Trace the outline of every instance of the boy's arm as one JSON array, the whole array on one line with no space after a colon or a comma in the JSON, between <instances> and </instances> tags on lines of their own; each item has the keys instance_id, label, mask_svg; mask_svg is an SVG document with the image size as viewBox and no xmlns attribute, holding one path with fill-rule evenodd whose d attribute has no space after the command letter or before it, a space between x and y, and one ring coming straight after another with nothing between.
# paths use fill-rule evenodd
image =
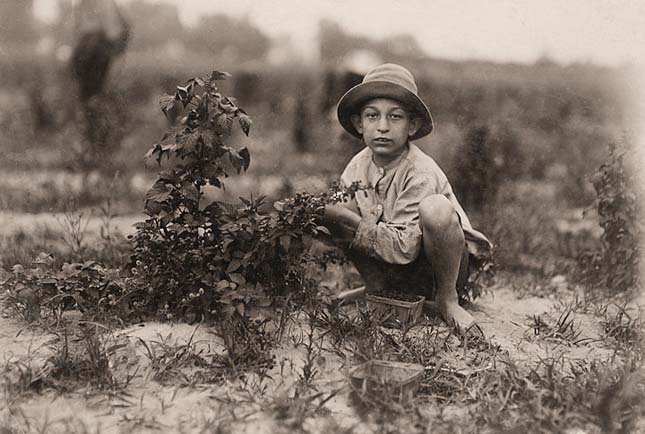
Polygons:
<instances>
[{"instance_id":1,"label":"boy's arm","mask_svg":"<svg viewBox=\"0 0 645 434\"><path fill-rule=\"evenodd\" d=\"M352 241L351 247L373 257L378 258L386 262L396 264L405 264L413 262L418 257L422 243L422 233L419 224L419 205L422 199L430 194L436 193L436 182L430 177L418 174L407 181L397 196L389 222L381 219L382 211L377 210L376 215L364 215L360 221Z\"/></svg>"},{"instance_id":2,"label":"boy's arm","mask_svg":"<svg viewBox=\"0 0 645 434\"><path fill-rule=\"evenodd\" d=\"M361 217L358 213L347 207L339 204L329 204L331 205L326 205L323 217L323 222L333 228L332 232L336 233L336 236L350 241L354 238L355 234L361 220Z\"/></svg>"}]
</instances>

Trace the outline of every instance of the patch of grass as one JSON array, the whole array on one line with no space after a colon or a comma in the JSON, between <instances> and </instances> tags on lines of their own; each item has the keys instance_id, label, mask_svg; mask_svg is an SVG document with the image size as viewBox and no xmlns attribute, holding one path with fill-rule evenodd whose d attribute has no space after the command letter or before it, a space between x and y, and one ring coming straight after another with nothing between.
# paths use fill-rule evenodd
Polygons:
<instances>
[{"instance_id":1,"label":"patch of grass","mask_svg":"<svg viewBox=\"0 0 645 434\"><path fill-rule=\"evenodd\" d=\"M321 392L305 393L301 395L299 391L301 387L296 387L293 393L286 392L275 397L263 404L263 409L274 417L279 423L287 428L291 431L302 432L304 423L306 419L319 415L324 415L329 414L329 410L325 408L325 404L337 395L338 391L333 391L329 393Z\"/></svg>"},{"instance_id":2,"label":"patch of grass","mask_svg":"<svg viewBox=\"0 0 645 434\"><path fill-rule=\"evenodd\" d=\"M59 234L48 227L44 227L32 232L27 232L20 230L9 235L0 237L0 248L2 252L0 255L0 269L9 270L13 265L18 264L27 265L42 252L49 252L48 254L59 261L59 267L64 262L65 254L64 248L61 244Z\"/></svg>"},{"instance_id":3,"label":"patch of grass","mask_svg":"<svg viewBox=\"0 0 645 434\"><path fill-rule=\"evenodd\" d=\"M221 355L217 355L213 358L212 365L215 370L215 375L236 378L242 378L246 372L251 372L264 377L268 371L275 366L275 356L272 352L274 344L271 333L267 330L268 320L252 320L247 317L233 315L231 318L220 321L216 324L217 330L215 334L224 342L225 352Z\"/></svg>"},{"instance_id":4,"label":"patch of grass","mask_svg":"<svg viewBox=\"0 0 645 434\"><path fill-rule=\"evenodd\" d=\"M642 310L628 312L627 304L620 305L613 304L614 309L609 309L609 305L604 306L599 313L602 317L601 322L605 334L615 348L623 350L628 352L636 350L642 350L644 325Z\"/></svg>"},{"instance_id":5,"label":"patch of grass","mask_svg":"<svg viewBox=\"0 0 645 434\"><path fill-rule=\"evenodd\" d=\"M170 334L165 337L159 336L158 340L149 343L139 337L139 343L143 346L146 351L145 355L149 359L150 365L148 374L145 380L151 380L163 384L167 384L174 380L180 379L185 383L190 383L192 379L183 372L183 369L196 367L203 368L207 367L209 364L201 354L201 351L196 351L193 339L197 328L195 328L188 341L184 344L180 344L172 343L173 336Z\"/></svg>"},{"instance_id":6,"label":"patch of grass","mask_svg":"<svg viewBox=\"0 0 645 434\"><path fill-rule=\"evenodd\" d=\"M123 382L119 382L113 371L110 360L119 350L127 344L115 342L110 334L97 325L86 322L79 331L80 336L70 335L68 328L64 328L62 333L56 333L56 337L48 344L52 354L47 361L47 385L62 392L70 391L78 387L85 387L89 386L101 390L116 390L126 388L136 373L128 376Z\"/></svg>"},{"instance_id":7,"label":"patch of grass","mask_svg":"<svg viewBox=\"0 0 645 434\"><path fill-rule=\"evenodd\" d=\"M461 403L469 405L469 411L479 429L486 427L497 431L524 430L543 433L562 432L567 429L576 428L584 430L606 426L606 396L608 390L612 390L622 384L625 375L631 376L636 375L636 367L627 365L616 366L614 361L601 362L571 361L559 356L559 358L539 360L526 374L511 361L501 365L501 369L485 372L460 393L465 398ZM625 424L633 423L642 413L642 408L632 412ZM622 398L616 398L623 401L611 404L618 407L626 404ZM639 390L638 395L641 399L645 395Z\"/></svg>"},{"instance_id":8,"label":"patch of grass","mask_svg":"<svg viewBox=\"0 0 645 434\"><path fill-rule=\"evenodd\" d=\"M572 307L561 312L557 320L549 324L543 315L534 315L531 317L531 325L533 333L536 337L558 343L575 346L588 343L590 339L582 337L582 330L575 321L575 314Z\"/></svg>"},{"instance_id":9,"label":"patch of grass","mask_svg":"<svg viewBox=\"0 0 645 434\"><path fill-rule=\"evenodd\" d=\"M98 326L86 323L82 328L73 330L65 326L60 332L54 332L55 337L43 345L42 350L46 350L50 356L39 361L32 352L23 358L7 360L2 368L0 379L3 393L8 404L12 404L32 394L39 394L46 390L54 390L58 394L68 393L81 388L112 393L121 393L125 390L136 375L136 370L122 374L114 373L115 357L119 349L126 345L116 341L108 331L100 331Z\"/></svg>"},{"instance_id":10,"label":"patch of grass","mask_svg":"<svg viewBox=\"0 0 645 434\"><path fill-rule=\"evenodd\" d=\"M17 359L9 359L5 361L0 374L0 384L2 389L3 395L8 407L18 400L31 393L39 393L45 386L44 381L47 371L42 366L38 367L35 363L32 354L25 357Z\"/></svg>"}]
</instances>

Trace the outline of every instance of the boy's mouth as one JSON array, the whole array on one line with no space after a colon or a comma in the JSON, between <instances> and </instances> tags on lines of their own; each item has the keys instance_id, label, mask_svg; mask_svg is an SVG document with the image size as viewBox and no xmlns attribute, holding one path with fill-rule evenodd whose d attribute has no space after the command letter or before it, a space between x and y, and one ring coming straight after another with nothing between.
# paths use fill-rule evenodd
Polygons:
<instances>
[{"instance_id":1,"label":"boy's mouth","mask_svg":"<svg viewBox=\"0 0 645 434\"><path fill-rule=\"evenodd\" d=\"M373 142L378 143L387 143L391 142L391 139L383 138L377 138L373 140L375 141Z\"/></svg>"}]
</instances>

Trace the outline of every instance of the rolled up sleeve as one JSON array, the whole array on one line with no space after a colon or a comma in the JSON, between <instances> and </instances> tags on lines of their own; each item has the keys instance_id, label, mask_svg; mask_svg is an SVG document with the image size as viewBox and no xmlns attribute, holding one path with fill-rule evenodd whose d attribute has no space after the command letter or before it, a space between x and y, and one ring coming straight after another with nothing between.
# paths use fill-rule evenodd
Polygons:
<instances>
[{"instance_id":1,"label":"rolled up sleeve","mask_svg":"<svg viewBox=\"0 0 645 434\"><path fill-rule=\"evenodd\" d=\"M351 247L371 256L392 264L405 264L413 262L419 255L422 243L422 234L419 224L419 215L418 211L421 200L432 191L432 182L427 176L416 176L409 180L395 200L390 219L380 219L381 215L363 217L353 240Z\"/></svg>"}]
</instances>

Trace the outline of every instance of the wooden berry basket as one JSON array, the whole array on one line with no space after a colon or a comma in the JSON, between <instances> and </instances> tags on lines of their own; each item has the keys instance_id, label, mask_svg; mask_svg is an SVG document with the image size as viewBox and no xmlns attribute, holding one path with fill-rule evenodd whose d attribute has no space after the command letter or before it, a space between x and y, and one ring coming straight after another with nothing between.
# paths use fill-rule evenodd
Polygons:
<instances>
[{"instance_id":1,"label":"wooden berry basket","mask_svg":"<svg viewBox=\"0 0 645 434\"><path fill-rule=\"evenodd\" d=\"M360 396L365 397L373 396L379 398L384 398L393 397L401 402L405 402L411 400L418 390L424 375L424 367L418 364L378 360L371 360L367 362L357 366L350 371L350 383L355 392ZM385 396L377 396L380 394Z\"/></svg>"},{"instance_id":2,"label":"wooden berry basket","mask_svg":"<svg viewBox=\"0 0 645 434\"><path fill-rule=\"evenodd\" d=\"M368 308L377 315L381 317L388 317L386 324L393 325L410 326L416 323L420 319L425 298L424 296L417 296L418 300L413 302L404 301L380 296L372 295L368 293L365 296Z\"/></svg>"}]
</instances>

